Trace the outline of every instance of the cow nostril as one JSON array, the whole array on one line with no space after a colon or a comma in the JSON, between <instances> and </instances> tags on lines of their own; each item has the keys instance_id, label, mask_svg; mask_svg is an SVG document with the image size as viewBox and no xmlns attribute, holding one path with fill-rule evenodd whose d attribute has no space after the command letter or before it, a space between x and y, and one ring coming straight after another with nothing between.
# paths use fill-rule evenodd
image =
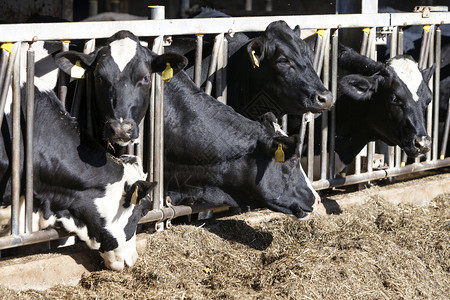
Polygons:
<instances>
[{"instance_id":1,"label":"cow nostril","mask_svg":"<svg viewBox=\"0 0 450 300\"><path fill-rule=\"evenodd\" d=\"M320 93L316 95L316 103L322 107L323 107L326 109L331 107L333 103L333 97L331 93L329 92L325 92L327 93Z\"/></svg>"},{"instance_id":2,"label":"cow nostril","mask_svg":"<svg viewBox=\"0 0 450 300\"><path fill-rule=\"evenodd\" d=\"M431 144L431 138L428 136L419 136L414 138L414 143L415 147L421 150L421 152L428 152L430 148Z\"/></svg>"}]
</instances>

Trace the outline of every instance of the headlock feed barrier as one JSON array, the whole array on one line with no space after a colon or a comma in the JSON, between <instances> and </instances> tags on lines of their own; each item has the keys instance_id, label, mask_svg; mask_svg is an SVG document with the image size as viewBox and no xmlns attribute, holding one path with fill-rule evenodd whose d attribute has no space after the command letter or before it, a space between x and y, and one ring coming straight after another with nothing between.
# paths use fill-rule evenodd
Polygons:
<instances>
[{"instance_id":1,"label":"headlock feed barrier","mask_svg":"<svg viewBox=\"0 0 450 300\"><path fill-rule=\"evenodd\" d=\"M33 175L32 164L26 162L25 230L19 231L20 177L19 173L20 159L20 93L19 78L20 44L29 43L27 54L26 109L26 142L24 159L28 162L33 161L32 153L34 82L34 58L33 43L39 40L56 40L60 41L87 40L84 52L91 53L95 47L95 39L109 37L120 30L128 30L140 37L156 37L151 49L157 53L162 53L164 44L170 42L170 37L177 35L196 35L197 44L194 80L199 85L201 76L202 39L204 34L216 34L205 90L210 94L215 83L215 97L226 104L227 90L226 70L227 62L227 41L224 35L239 32L262 32L272 21L283 20L292 28L299 24L302 29L314 29L319 33L316 40L313 65L326 87L330 89L336 100L337 94L338 51L339 29L344 28L362 28L361 54L375 59L377 30L382 30L381 35L391 35L390 52L391 57L403 53L403 26L425 26L419 63L419 67L423 69L435 63L437 69L429 83L434 95L427 112L427 130L432 139L432 150L426 156L425 160L417 159L408 165L399 147L389 147L386 156L387 166L377 169L373 167L375 148L375 141L367 145L366 155L357 155L354 174L338 177L334 177L335 117L334 109L323 113L322 124L315 124L314 114L309 113L304 115L300 133L301 137L308 135L308 147L306 172L316 190L359 183L442 167L450 166L450 157L445 157L450 117L450 110L447 114L444 134L440 135L438 130L441 41L440 24L450 24L450 12L357 14L220 18L212 20L198 19L183 19L163 20L157 11L153 20L102 22L23 24L0 25L0 43L12 43L12 47L3 46L0 64L0 123L3 119L8 89L12 82L13 103L12 112L13 116L12 199L11 232L0 238L0 249L4 249L62 238L69 234L63 231L54 229L32 232ZM147 160L149 180L159 182L158 186L153 192L153 209L140 222L156 222L157 231L169 226L172 218L211 209L211 205L206 204L194 206L171 206L169 202L164 200L163 181L163 131L163 82L160 75L155 73L149 110L141 126L141 130L145 127L149 147L143 147L144 134L141 134L141 141L136 147L129 147L129 152ZM321 126L321 150L320 161L314 162L314 126ZM75 92L71 113L75 117L78 113L81 96L79 92ZM67 93L67 79L61 80L58 92L63 102ZM88 82L78 81L77 86L85 85L85 89L92 89ZM319 165L320 173L314 177L314 164ZM62 42L63 51L68 50L68 42ZM88 121L87 130L92 131L91 125ZM286 117L282 121L285 127ZM366 167L361 167L363 160Z\"/></svg>"}]
</instances>

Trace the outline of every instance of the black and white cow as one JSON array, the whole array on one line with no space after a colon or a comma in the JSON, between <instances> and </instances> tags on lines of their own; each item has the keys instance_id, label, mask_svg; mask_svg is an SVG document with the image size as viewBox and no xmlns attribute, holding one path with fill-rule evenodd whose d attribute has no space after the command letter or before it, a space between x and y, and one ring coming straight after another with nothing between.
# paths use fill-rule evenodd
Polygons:
<instances>
[{"instance_id":1,"label":"black and white cow","mask_svg":"<svg viewBox=\"0 0 450 300\"><path fill-rule=\"evenodd\" d=\"M191 199L201 199L209 203L229 205L235 207L265 207L301 218L305 216L305 212L311 212L320 198L307 179L299 163L296 153L297 141L294 139L277 136L273 128L267 127L258 122L250 120L235 112L232 108L221 103L203 92L196 86L185 72L179 72L170 82L165 84L165 97L164 116L165 132L164 136L165 148L165 190L175 204ZM281 144L285 152L286 161L282 162L275 161L274 153Z\"/></svg>"},{"instance_id":2,"label":"black and white cow","mask_svg":"<svg viewBox=\"0 0 450 300\"><path fill-rule=\"evenodd\" d=\"M74 233L92 249L98 249L108 268L121 271L125 265L132 266L137 258L135 235L137 223L150 207L150 200L146 195L156 185L145 181L146 177L138 160L131 156L119 158L113 157L102 147L79 129L75 120L69 116L43 76L52 76L51 72L41 76L37 74L35 78L35 112L33 146L34 210L33 229L44 228L60 224L68 231ZM1 128L2 137L0 141L0 183L2 224L10 222L12 152L11 135L11 99L9 99L5 111L5 116ZM33 46L36 50L36 60L38 64L41 57L46 56L45 44L37 43ZM21 156L20 177L24 180L23 140L21 143ZM23 79L21 75L22 107L25 107ZM21 208L23 208L24 183L21 181ZM24 63L21 68L26 69Z\"/></svg>"},{"instance_id":3,"label":"black and white cow","mask_svg":"<svg viewBox=\"0 0 450 300\"><path fill-rule=\"evenodd\" d=\"M394 57L386 63L377 62L359 54L350 48L341 45L339 51L339 58L340 76L338 82L338 97L335 105L336 117L335 150L340 160L336 159L336 163L342 167L351 163L368 142L380 140L391 146L398 145L411 157L416 157L429 151L431 146L431 139L426 131L425 120L426 109L432 98L432 94L427 84L435 70L434 66L422 71L418 69L418 65L409 55L402 55ZM290 127L292 132L298 132L299 120L290 117ZM319 136L320 126L316 126L315 136ZM315 144L315 154L319 153L319 143ZM321 124L320 117L316 120L316 124ZM336 169L337 173L342 169Z\"/></svg>"},{"instance_id":4,"label":"black and white cow","mask_svg":"<svg viewBox=\"0 0 450 300\"><path fill-rule=\"evenodd\" d=\"M165 191L172 199L175 205L189 198L202 199L207 202L235 206L264 206L303 218L305 212L310 212L319 198L306 179L294 153L296 144L293 140L285 139L279 140L273 131L236 113L232 108L219 103L198 89L185 72L174 76L169 83L165 84L164 116L165 128ZM96 66L86 58L93 56L97 57L103 66L115 65L110 49L105 47L102 54L87 56L74 52L57 55L57 62L63 68L70 69L78 58L87 65ZM117 68L101 68L97 65L93 74L109 71L116 74L103 74L107 78L95 83L100 85L107 82L111 90L118 90L122 85L116 80L111 80L128 70L126 66L121 74ZM175 68L174 73L184 67L186 63L185 58L175 54L166 54L156 61L164 62L163 58L170 58L170 64ZM276 162L272 159L279 142L287 147L286 151L287 161L283 163ZM145 65L147 56L134 56L129 67ZM153 56L149 50L139 50L148 53L148 58ZM110 105L106 97L105 106ZM140 73L134 69L133 75ZM115 110L116 106L111 106L110 110ZM124 38L128 40L138 40L131 38ZM137 48L142 47L136 42ZM125 33L127 37L132 33ZM131 85L135 88L140 86Z\"/></svg>"},{"instance_id":5,"label":"black and white cow","mask_svg":"<svg viewBox=\"0 0 450 300\"><path fill-rule=\"evenodd\" d=\"M329 109L334 102L331 92L326 89L314 70L312 64L312 52L306 44L300 37L300 26L291 29L284 21L275 21L268 25L265 31L256 37L250 38L244 33L227 34L228 48L227 82L228 86L228 104L238 112L247 117L255 120L261 115L270 111L278 117L288 114L298 115L308 112L318 112ZM174 38L172 45L166 49L185 55L190 61L186 72L193 78L193 68L195 53L195 40L184 39L178 40ZM210 63L211 55L203 58L203 67L207 68ZM202 82L205 82L207 73L205 68L202 72Z\"/></svg>"},{"instance_id":6,"label":"black and white cow","mask_svg":"<svg viewBox=\"0 0 450 300\"><path fill-rule=\"evenodd\" d=\"M336 151L344 163L349 164L368 141L381 140L390 145L399 145L411 158L430 151L431 139L425 129L425 115L427 106L432 99L432 94L427 84L435 70L434 66L422 71L418 67L417 63L408 55L402 55L394 57L385 64L367 58L346 47L341 47L339 55L339 65L352 73L339 79L339 94L336 106L336 117L337 121L336 132Z\"/></svg>"},{"instance_id":7,"label":"black and white cow","mask_svg":"<svg viewBox=\"0 0 450 300\"><path fill-rule=\"evenodd\" d=\"M108 39L105 46L97 48L92 54L85 54L74 51L61 52L55 56L56 63L65 72L70 75L77 62L93 74L95 81L94 86L95 94L92 107L95 136L104 146L111 146L117 150L115 154L123 154L124 147L130 143L135 142L139 135L139 124L146 112L150 101L151 77L151 72L162 72L169 63L175 74L184 67L184 61L180 55L167 53L159 56L140 44L139 40L130 31L119 31Z\"/></svg>"}]
</instances>

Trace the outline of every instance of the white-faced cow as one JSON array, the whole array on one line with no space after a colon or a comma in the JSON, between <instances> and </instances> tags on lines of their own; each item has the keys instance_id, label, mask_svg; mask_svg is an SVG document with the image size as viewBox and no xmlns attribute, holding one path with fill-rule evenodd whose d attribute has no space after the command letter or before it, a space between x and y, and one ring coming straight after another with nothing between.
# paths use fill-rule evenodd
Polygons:
<instances>
[{"instance_id":1,"label":"white-faced cow","mask_svg":"<svg viewBox=\"0 0 450 300\"><path fill-rule=\"evenodd\" d=\"M96 139L106 146L114 146L116 155L122 154L125 146L135 141L139 135L139 124L146 112L150 101L151 77L151 72L162 72L169 62L175 74L184 67L184 60L178 55L169 53L158 56L146 47L141 46L139 40L130 31L119 31L107 40L106 45L98 48L92 54L85 54L74 51L61 52L55 56L56 62L63 71L70 75L72 70L78 61L88 72L92 72L95 81L94 85L95 95L92 108L94 117L94 127Z\"/></svg>"},{"instance_id":2,"label":"white-faced cow","mask_svg":"<svg viewBox=\"0 0 450 300\"><path fill-rule=\"evenodd\" d=\"M137 258L135 235L137 223L150 207L150 200L146 195L154 187L155 183L146 182L142 167L135 157L115 158L96 142L80 131L75 120L69 116L47 82L41 80L38 74L35 78L35 112L33 146L34 210L35 215L33 221L35 227L44 228L58 224L68 231L73 232L91 248L99 250L107 268L120 271L125 265L132 266ZM10 220L12 151L11 136L11 100L6 104L5 115L1 128L2 134L0 141L0 172L1 216ZM21 163L20 167L21 185L21 206L23 207L24 184L23 141L21 141ZM33 46L36 50L36 59L39 64L41 54L48 53L42 49L36 49L43 44L38 43ZM22 107L25 107L23 80L22 82Z\"/></svg>"},{"instance_id":3,"label":"white-faced cow","mask_svg":"<svg viewBox=\"0 0 450 300\"><path fill-rule=\"evenodd\" d=\"M228 104L241 114L251 119L255 120L260 116L270 111L280 118L285 114L300 115L306 112L318 112L329 109L334 102L331 92L326 89L312 66L312 52L300 37L300 27L296 26L293 31L284 21L276 21L269 24L264 32L253 38L249 38L246 34L238 33L231 35L226 35L228 42L228 64L227 68ZM186 72L193 78L195 46L194 40L184 39L179 40L175 38L172 45L167 49L187 56L190 61ZM207 68L210 63L211 55L203 58L203 67ZM206 82L206 70L202 70L202 82Z\"/></svg>"},{"instance_id":4,"label":"white-faced cow","mask_svg":"<svg viewBox=\"0 0 450 300\"><path fill-rule=\"evenodd\" d=\"M368 141L381 140L390 145L399 145L411 158L430 151L431 139L425 130L425 115L426 109L432 98L432 94L427 84L435 70L434 66L420 72L416 62L409 55L402 55L394 57L385 64L374 61L357 53L349 48L342 46L339 55L339 66L348 70L351 74L339 78L339 94L336 106L336 151L344 163L349 164Z\"/></svg>"},{"instance_id":5,"label":"white-faced cow","mask_svg":"<svg viewBox=\"0 0 450 300\"><path fill-rule=\"evenodd\" d=\"M278 136L272 128L264 126L258 122L250 120L235 112L232 108L221 103L203 92L196 86L185 72L179 72L170 82L165 84L165 105L164 116L165 132L164 136L165 148L165 190L175 204L191 199L200 199L209 203L229 205L235 207L265 207L301 218L305 216L305 212L311 212L320 198L311 186L300 165L296 153L297 144L295 139ZM282 162L275 161L274 154L280 144L284 148L286 161Z\"/></svg>"},{"instance_id":6,"label":"white-faced cow","mask_svg":"<svg viewBox=\"0 0 450 300\"><path fill-rule=\"evenodd\" d=\"M432 94L427 84L434 71L434 66L422 71L419 70L418 65L409 55L402 55L394 57L386 63L377 62L359 54L350 48L340 45L338 60L341 74L338 83L338 98L335 105L336 117L335 150L340 160L336 159L336 167L350 164L368 142L380 140L391 146L398 145L411 157L416 157L429 151L431 146L431 139L425 129L425 115L427 106L432 99ZM299 120L291 118L289 123L292 132L298 132ZM319 138L315 138L315 153L319 155ZM315 136L319 136L320 126L316 126ZM320 116L315 124L321 124ZM336 168L337 173L343 168Z\"/></svg>"}]
</instances>

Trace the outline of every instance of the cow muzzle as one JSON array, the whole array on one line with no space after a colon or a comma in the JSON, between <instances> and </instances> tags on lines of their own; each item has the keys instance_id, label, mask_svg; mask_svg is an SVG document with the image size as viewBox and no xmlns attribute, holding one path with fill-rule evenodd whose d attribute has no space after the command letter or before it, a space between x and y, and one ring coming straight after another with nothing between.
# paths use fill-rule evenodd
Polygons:
<instances>
[{"instance_id":1,"label":"cow muzzle","mask_svg":"<svg viewBox=\"0 0 450 300\"><path fill-rule=\"evenodd\" d=\"M134 132L136 127L134 121L124 120L121 117L118 121L117 119L107 121L105 125L105 138L114 144L118 144L122 146L125 146L129 143L136 138Z\"/></svg>"},{"instance_id":2,"label":"cow muzzle","mask_svg":"<svg viewBox=\"0 0 450 300\"><path fill-rule=\"evenodd\" d=\"M333 105L334 103L334 99L332 94L330 91L326 90L326 91L319 93L317 93L314 100L316 105L322 110L326 110L330 109Z\"/></svg>"},{"instance_id":3,"label":"cow muzzle","mask_svg":"<svg viewBox=\"0 0 450 300\"><path fill-rule=\"evenodd\" d=\"M431 138L427 135L423 136L416 136L414 139L414 145L417 150L418 153L420 154L424 154L430 151L431 147Z\"/></svg>"}]
</instances>

